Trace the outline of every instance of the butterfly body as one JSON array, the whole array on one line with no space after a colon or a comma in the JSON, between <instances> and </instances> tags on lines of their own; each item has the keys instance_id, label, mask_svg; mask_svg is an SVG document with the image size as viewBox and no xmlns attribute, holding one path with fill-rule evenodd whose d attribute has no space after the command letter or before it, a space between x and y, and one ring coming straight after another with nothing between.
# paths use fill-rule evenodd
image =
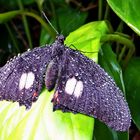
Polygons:
<instances>
[{"instance_id":1,"label":"butterfly body","mask_svg":"<svg viewBox=\"0 0 140 140\"><path fill-rule=\"evenodd\" d=\"M45 79L45 84L47 89L51 90L55 87L55 92L52 101L54 106L54 110L61 110L65 112L81 113L90 116L95 117L102 121L109 126L114 129L120 131L125 131L129 128L131 120L131 116L126 100L125 100L121 91L117 86L113 80L101 67L90 59L85 56L78 51L69 48L64 45L64 38L62 35L58 35L54 43L43 48L36 48L31 51L23 53L23 54L9 62L4 66L0 70L0 100L6 99L4 100L19 101L20 105L24 105L29 109L33 101L36 101L38 96L40 92ZM45 78L42 76L45 75Z\"/></svg>"}]
</instances>

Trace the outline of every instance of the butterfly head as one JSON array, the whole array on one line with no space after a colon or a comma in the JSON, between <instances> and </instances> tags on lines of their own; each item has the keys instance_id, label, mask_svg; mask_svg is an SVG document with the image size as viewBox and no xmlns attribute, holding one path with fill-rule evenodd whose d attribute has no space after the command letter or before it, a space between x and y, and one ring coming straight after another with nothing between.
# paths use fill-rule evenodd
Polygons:
<instances>
[{"instance_id":1,"label":"butterfly head","mask_svg":"<svg viewBox=\"0 0 140 140\"><path fill-rule=\"evenodd\" d=\"M57 35L56 37L56 41L58 41L60 43L64 44L65 37L64 36L60 34L61 35Z\"/></svg>"},{"instance_id":2,"label":"butterfly head","mask_svg":"<svg viewBox=\"0 0 140 140\"><path fill-rule=\"evenodd\" d=\"M62 35L57 35L56 38L55 42L52 44L53 49L52 54L53 57L58 56L59 56L63 55L64 49L65 45L64 47L64 43L65 37Z\"/></svg>"}]
</instances>

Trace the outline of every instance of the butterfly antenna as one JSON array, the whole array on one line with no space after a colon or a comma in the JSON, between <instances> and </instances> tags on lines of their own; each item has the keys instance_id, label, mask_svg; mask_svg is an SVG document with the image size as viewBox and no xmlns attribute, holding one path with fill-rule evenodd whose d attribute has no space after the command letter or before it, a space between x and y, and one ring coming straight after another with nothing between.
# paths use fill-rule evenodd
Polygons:
<instances>
[{"instance_id":1,"label":"butterfly antenna","mask_svg":"<svg viewBox=\"0 0 140 140\"><path fill-rule=\"evenodd\" d=\"M45 13L42 11L42 13L45 18L49 24L56 33L58 36L59 33L58 32L49 20Z\"/></svg>"}]
</instances>

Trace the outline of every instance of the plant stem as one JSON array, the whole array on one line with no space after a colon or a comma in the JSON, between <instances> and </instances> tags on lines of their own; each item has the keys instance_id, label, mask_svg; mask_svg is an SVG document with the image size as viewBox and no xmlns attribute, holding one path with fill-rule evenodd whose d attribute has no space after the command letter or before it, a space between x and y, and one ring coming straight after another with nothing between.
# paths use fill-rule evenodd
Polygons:
<instances>
[{"instance_id":1,"label":"plant stem","mask_svg":"<svg viewBox=\"0 0 140 140\"><path fill-rule=\"evenodd\" d=\"M106 8L104 16L104 20L107 20L108 19L109 11L110 13L110 8L108 4L106 4Z\"/></svg>"},{"instance_id":2,"label":"plant stem","mask_svg":"<svg viewBox=\"0 0 140 140\"><path fill-rule=\"evenodd\" d=\"M103 4L103 0L99 0L98 3L99 1L98 6L98 20L101 20L102 18L102 10Z\"/></svg>"},{"instance_id":3,"label":"plant stem","mask_svg":"<svg viewBox=\"0 0 140 140\"><path fill-rule=\"evenodd\" d=\"M125 58L123 66L125 67L127 64L129 60L132 56L135 51L135 46L133 42L131 42L133 41L123 36L116 34L107 34L109 35L105 35L101 37L101 41L102 43L112 41L114 41L121 44L125 45L129 50L129 51L126 57ZM122 57L123 53L124 55L124 50L122 50L121 59Z\"/></svg>"},{"instance_id":4,"label":"plant stem","mask_svg":"<svg viewBox=\"0 0 140 140\"><path fill-rule=\"evenodd\" d=\"M121 61L126 49L126 48L125 44L122 49L120 55L119 53L118 62L120 62Z\"/></svg>"},{"instance_id":5,"label":"plant stem","mask_svg":"<svg viewBox=\"0 0 140 140\"><path fill-rule=\"evenodd\" d=\"M116 32L122 32L123 30L124 23L125 22L121 21L118 26L116 30Z\"/></svg>"},{"instance_id":6,"label":"plant stem","mask_svg":"<svg viewBox=\"0 0 140 140\"><path fill-rule=\"evenodd\" d=\"M107 34L109 35L105 35L101 37L101 42L105 42L112 41L118 42L125 45L130 49L131 49L135 50L135 46L131 40L122 36L121 36L117 34Z\"/></svg>"},{"instance_id":7,"label":"plant stem","mask_svg":"<svg viewBox=\"0 0 140 140\"><path fill-rule=\"evenodd\" d=\"M31 41L31 36L28 24L27 19L25 15L22 15L23 22L25 30L29 44L29 47L32 48L33 48L32 39ZM21 0L18 0L18 3L20 10L24 10L23 4L22 4Z\"/></svg>"}]
</instances>

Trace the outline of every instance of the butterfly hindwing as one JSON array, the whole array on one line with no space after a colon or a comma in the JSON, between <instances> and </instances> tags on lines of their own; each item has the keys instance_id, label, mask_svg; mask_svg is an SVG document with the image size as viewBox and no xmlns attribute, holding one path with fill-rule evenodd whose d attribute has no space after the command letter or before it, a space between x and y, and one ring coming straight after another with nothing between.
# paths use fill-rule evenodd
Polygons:
<instances>
[{"instance_id":1,"label":"butterfly hindwing","mask_svg":"<svg viewBox=\"0 0 140 140\"><path fill-rule=\"evenodd\" d=\"M97 118L112 128L119 131L125 131L129 128L130 124L130 120L131 118L127 103L126 102L121 91L116 85L112 78L97 64L80 53L69 48L67 48L64 54L63 53L64 60L61 65L62 67L61 73L64 73L59 78L53 99L54 106L54 110L62 109L65 112L71 112L69 111L76 113L78 112L84 114Z\"/></svg>"},{"instance_id":2,"label":"butterfly hindwing","mask_svg":"<svg viewBox=\"0 0 140 140\"><path fill-rule=\"evenodd\" d=\"M17 101L21 104L19 105L24 105L27 107L25 108L30 108L32 102L36 100L38 95L39 94L42 87L43 81L43 74L45 73L47 65L48 65L51 59L51 52L52 50L50 46L43 48L36 48L31 51L28 51L8 62L7 63L7 64L0 69L0 99L2 100L6 99L5 100Z\"/></svg>"}]
</instances>

